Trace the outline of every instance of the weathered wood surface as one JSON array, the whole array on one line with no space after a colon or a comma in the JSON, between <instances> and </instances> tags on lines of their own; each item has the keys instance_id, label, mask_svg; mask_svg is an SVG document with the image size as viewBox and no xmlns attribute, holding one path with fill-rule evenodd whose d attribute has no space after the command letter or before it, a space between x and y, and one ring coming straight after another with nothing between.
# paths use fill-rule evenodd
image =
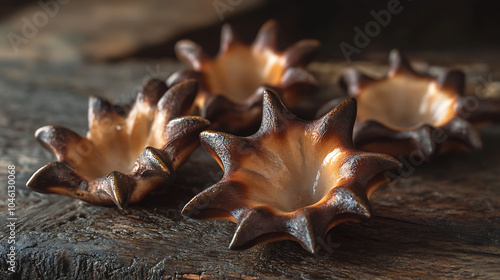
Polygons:
<instances>
[{"instance_id":1,"label":"weathered wood surface","mask_svg":"<svg viewBox=\"0 0 500 280\"><path fill-rule=\"evenodd\" d=\"M317 256L310 255L296 243L287 241L261 245L246 251L227 250L235 226L228 222L191 220L180 215L179 210L193 195L221 176L219 167L200 149L180 172L176 185L168 187L140 204L121 211L113 207L99 207L61 196L37 194L27 189L24 184L35 169L55 159L32 138L36 128L48 124L64 125L84 134L86 130L87 95L94 94L117 100L120 92L126 101L148 73L147 66L155 70L157 64L164 75L179 66L169 61L149 63L126 63L109 66L47 65L11 61L2 63L0 70L0 167L1 203L0 279L168 279L177 278L194 279L215 277L227 279L278 278L351 278L360 279L417 278L500 279L500 130L498 126L483 127L481 131L485 148L476 154L460 153L446 155L431 163L415 167L414 173L376 191L370 200L375 215L369 222L361 224L345 224L335 227L328 235L329 242ZM6 273L7 236L6 221L6 171L9 164L15 164L17 173L16 239L17 273ZM312 66L326 88L334 89L331 76L338 75L339 65L317 64ZM494 68L486 71L496 73Z\"/></svg>"}]
</instances>

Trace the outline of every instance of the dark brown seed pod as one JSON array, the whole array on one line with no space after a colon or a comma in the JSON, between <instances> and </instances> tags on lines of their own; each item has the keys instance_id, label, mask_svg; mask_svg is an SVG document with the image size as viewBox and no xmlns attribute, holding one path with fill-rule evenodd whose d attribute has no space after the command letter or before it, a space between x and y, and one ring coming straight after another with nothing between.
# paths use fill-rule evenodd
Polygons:
<instances>
[{"instance_id":1,"label":"dark brown seed pod","mask_svg":"<svg viewBox=\"0 0 500 280\"><path fill-rule=\"evenodd\" d=\"M386 77L381 79L373 79L356 70L352 69L345 72L340 81L341 86L345 89L350 97L355 97L358 102L358 111L357 120L354 130L354 144L362 150L385 153L394 156L419 157L427 160L438 153L458 148L473 149L481 149L481 139L475 127L460 115L462 111L461 101L464 96L465 77L463 72L455 70L447 71L437 78L415 72L406 59L398 50L393 50L389 57L390 69ZM325 111L341 101L335 100L319 111Z\"/></svg>"},{"instance_id":2,"label":"dark brown seed pod","mask_svg":"<svg viewBox=\"0 0 500 280\"><path fill-rule=\"evenodd\" d=\"M213 58L207 55L199 45L189 40L180 40L175 47L178 58L188 63L192 69L175 73L169 79L168 84L174 84L185 79L195 78L200 81L200 87L195 102L194 114L198 114L210 120L214 129L234 132L245 131L252 127L257 128L262 114L262 86L266 85L274 88L287 106L293 108L300 105L300 101L304 99L303 92L312 92L316 87L316 79L304 69L316 53L320 43L315 40L302 40L292 45L282 52L277 51L277 24L273 21L267 21L260 30L254 42L250 45L243 44L237 39L230 26L226 24L222 29L220 50L217 56Z\"/></svg>"},{"instance_id":3,"label":"dark brown seed pod","mask_svg":"<svg viewBox=\"0 0 500 280\"><path fill-rule=\"evenodd\" d=\"M172 180L176 170L189 156L199 144L198 134L209 126L209 122L201 117L181 117L189 110L197 91L197 82L192 80L181 83L169 89L163 81L152 79L146 83L129 110L124 106L116 106L102 99L91 97L89 101L89 130L85 138L64 127L48 126L38 129L35 136L41 144L56 156L57 161L44 166L34 173L26 185L38 192L62 194L83 200L91 203L104 205L115 204L121 208L130 203L136 203L153 189Z\"/></svg>"},{"instance_id":4,"label":"dark brown seed pod","mask_svg":"<svg viewBox=\"0 0 500 280\"><path fill-rule=\"evenodd\" d=\"M192 218L208 220L228 220L238 224L230 246L231 249L245 249L257 244L281 240L293 240L299 242L307 251L314 253L319 250L318 239L323 239L328 231L336 225L351 221L366 221L371 215L368 198L375 188L386 182L384 172L400 168L400 162L387 155L364 152L354 149L352 141L352 131L356 114L356 100L348 99L320 119L313 121L306 121L299 119L289 112L274 93L267 90L264 94L263 107L263 119L260 129L253 136L241 137L221 132L203 131L200 136L202 145L218 162L224 172L223 178L214 185L194 197L184 208L182 213Z\"/></svg>"}]
</instances>

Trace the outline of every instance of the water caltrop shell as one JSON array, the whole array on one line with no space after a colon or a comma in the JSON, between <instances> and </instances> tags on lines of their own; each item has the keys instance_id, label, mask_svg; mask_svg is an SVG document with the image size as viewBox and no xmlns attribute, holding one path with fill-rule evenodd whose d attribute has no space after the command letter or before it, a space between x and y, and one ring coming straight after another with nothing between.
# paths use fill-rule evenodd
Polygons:
<instances>
[{"instance_id":1,"label":"water caltrop shell","mask_svg":"<svg viewBox=\"0 0 500 280\"><path fill-rule=\"evenodd\" d=\"M410 65L407 59L397 50L393 50L390 54L389 59L390 69L386 77L381 79L374 79L354 69L346 70L341 78L340 83L350 97L354 97L358 102L358 112L357 119L354 129L354 144L362 150L385 153L393 156L414 157L419 157L427 160L440 153L456 149L476 150L481 148L482 144L479 134L473 125L462 116L462 101L464 96L465 78L463 71L449 70L436 78L423 74L417 73ZM340 102L340 100L333 100L320 111L319 115Z\"/></svg>"},{"instance_id":2,"label":"water caltrop shell","mask_svg":"<svg viewBox=\"0 0 500 280\"><path fill-rule=\"evenodd\" d=\"M367 220L371 214L368 199L373 190L387 181L385 172L394 171L401 167L401 163L388 155L364 152L355 149L352 142L352 131L356 115L356 100L350 99L346 100L321 118L314 121L306 121L299 119L289 112L276 95L270 91L263 93L263 121L257 133L247 137L241 137L221 132L203 131L200 136L202 145L217 161L224 171L224 175L220 181L197 195L184 207L182 213L188 217L206 220L227 220L237 223L237 228L230 245L230 249L245 249L257 244L281 240L293 240L299 242L303 248L312 253L319 251L318 239L323 239L331 228L341 223Z\"/></svg>"},{"instance_id":3,"label":"water caltrop shell","mask_svg":"<svg viewBox=\"0 0 500 280\"><path fill-rule=\"evenodd\" d=\"M172 181L178 168L199 145L198 134L209 126L209 122L201 117L184 116L191 106L197 91L197 82L192 80L180 83L167 90L167 86L163 81L152 79L146 83L130 108L114 105L107 101L94 97L89 99L89 129L87 135L84 137L66 128L52 125L38 129L35 136L41 144L57 157L57 161L47 164L34 173L26 185L37 192L63 194L95 204L103 205L116 204L120 209L128 204L139 202L151 191L161 185Z\"/></svg>"},{"instance_id":4,"label":"water caltrop shell","mask_svg":"<svg viewBox=\"0 0 500 280\"><path fill-rule=\"evenodd\" d=\"M267 86L274 89L287 106L291 107L300 106L307 96L302 95L303 92L313 92L317 85L316 79L305 70L305 66L309 63L317 52L320 43L315 40L301 40L281 52L277 50L277 26L275 21L268 21L262 27L251 45L243 44L235 35L230 25L226 24L222 29L220 49L217 57L211 57L204 52L201 46L189 40L180 40L175 47L176 53L179 59L188 63L192 69L177 72L168 79L168 84L174 84L182 80L194 78L200 82L200 86L193 110L193 114L197 114L210 120L213 129L231 132L248 131L258 126L262 112L262 86Z\"/></svg>"}]
</instances>

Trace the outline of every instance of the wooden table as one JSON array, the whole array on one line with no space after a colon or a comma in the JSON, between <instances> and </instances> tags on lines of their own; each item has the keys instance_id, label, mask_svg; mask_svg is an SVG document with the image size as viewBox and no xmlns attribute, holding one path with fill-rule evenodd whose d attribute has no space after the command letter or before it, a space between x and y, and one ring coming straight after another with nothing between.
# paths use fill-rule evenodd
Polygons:
<instances>
[{"instance_id":1,"label":"wooden table","mask_svg":"<svg viewBox=\"0 0 500 280\"><path fill-rule=\"evenodd\" d=\"M370 200L375 215L369 222L361 224L350 223L337 226L328 235L328 242L318 256L311 256L296 243L286 241L260 245L245 251L232 251L227 248L236 225L223 221L195 221L182 216L179 210L192 196L222 176L218 166L201 148L180 171L176 184L158 192L142 203L120 211L114 207L100 207L62 196L38 194L24 187L27 179L38 168L55 159L32 138L36 128L49 124L63 125L83 134L86 130L87 95L94 94L120 101L129 100L148 72L147 67L154 68L158 65L162 75L174 71L179 65L172 61L148 62L128 62L110 65L50 64L13 60L0 63L0 171L1 199L0 279L203 279L212 277L225 279L282 278L349 278L362 279L413 278L500 279L500 126L481 127L484 149L476 153L457 153L445 155L433 162L416 167L414 173L376 191ZM8 216L6 198L6 181L7 165L16 165L16 246L17 272L12 274L7 273L6 255L8 230L4 225ZM343 64L317 63L311 66L330 95L339 95L334 82ZM207 171L193 179L192 171L201 168ZM492 67L485 72L499 73Z\"/></svg>"}]
</instances>

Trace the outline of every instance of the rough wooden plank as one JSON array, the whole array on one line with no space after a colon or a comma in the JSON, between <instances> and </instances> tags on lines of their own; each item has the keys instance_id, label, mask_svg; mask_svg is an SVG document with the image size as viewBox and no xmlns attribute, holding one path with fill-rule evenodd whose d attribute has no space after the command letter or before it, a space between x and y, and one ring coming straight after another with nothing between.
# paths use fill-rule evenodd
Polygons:
<instances>
[{"instance_id":1,"label":"rough wooden plank","mask_svg":"<svg viewBox=\"0 0 500 280\"><path fill-rule=\"evenodd\" d=\"M500 150L498 146L500 126L486 127L481 130L484 141L484 150L475 154L459 153L444 156L432 163L416 167L413 174L375 192L371 200L375 215L369 222L361 224L344 224L333 229L319 255L311 256L296 243L286 241L260 245L246 251L227 250L235 226L228 222L191 220L180 215L179 210L188 199L221 176L219 169L203 150L198 150L189 163L181 170L176 184L158 192L142 203L121 211L113 207L99 207L61 196L38 194L26 189L25 182L36 168L54 159L32 137L37 127L47 124L56 124L72 127L82 134L86 129L87 94L96 93L116 100L119 92L127 94L148 75L146 67L157 63L128 63L110 66L53 65L33 64L12 61L0 69L0 96L9 103L2 103L0 110L0 179L4 187L7 165L15 164L17 173L17 218L16 241L19 270L14 274L6 273L7 229L2 226L0 242L0 279L85 279L94 278L117 279L205 279L209 277L227 279L250 279L254 277L301 278L421 278L499 279L500 275ZM339 65L317 64L315 69L327 87L334 88L327 76L338 75ZM159 62L166 73L179 66L168 62ZM6 193L2 187L0 210L5 210ZM0 213L3 226L8 215L5 211Z\"/></svg>"}]
</instances>

